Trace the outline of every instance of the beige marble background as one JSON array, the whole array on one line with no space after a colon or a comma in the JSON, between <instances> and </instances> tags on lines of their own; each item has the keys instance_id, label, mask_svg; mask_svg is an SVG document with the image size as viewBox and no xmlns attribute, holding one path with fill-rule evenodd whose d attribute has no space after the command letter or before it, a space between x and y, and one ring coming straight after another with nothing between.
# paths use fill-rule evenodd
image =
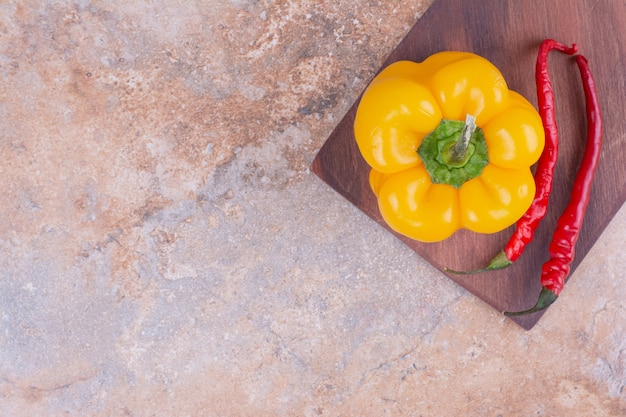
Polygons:
<instances>
[{"instance_id":1,"label":"beige marble background","mask_svg":"<svg viewBox=\"0 0 626 417\"><path fill-rule=\"evenodd\" d=\"M448 280L312 175L308 168L319 148L390 52L429 6L430 1L301 1L237 0L122 2L76 0L72 2L0 2L0 288L0 416L622 416L626 414L626 287L623 283L626 210L621 211L571 279L561 298L528 333Z\"/></svg>"}]
</instances>

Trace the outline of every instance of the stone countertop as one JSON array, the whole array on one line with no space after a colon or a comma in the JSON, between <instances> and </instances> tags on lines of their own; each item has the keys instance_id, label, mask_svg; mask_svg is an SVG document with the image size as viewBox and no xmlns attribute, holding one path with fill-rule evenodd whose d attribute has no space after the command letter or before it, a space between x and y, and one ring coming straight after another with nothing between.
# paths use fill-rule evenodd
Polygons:
<instances>
[{"instance_id":1,"label":"stone countertop","mask_svg":"<svg viewBox=\"0 0 626 417\"><path fill-rule=\"evenodd\" d=\"M0 416L345 416L356 415L449 416L620 416L626 414L626 288L622 280L626 211L623 207L568 283L562 297L528 333L453 283L319 180L308 168L317 151L388 55L428 7L431 1L318 1L214 0L202 2L2 2L0 6L0 184L4 197L0 203Z\"/></svg>"}]
</instances>

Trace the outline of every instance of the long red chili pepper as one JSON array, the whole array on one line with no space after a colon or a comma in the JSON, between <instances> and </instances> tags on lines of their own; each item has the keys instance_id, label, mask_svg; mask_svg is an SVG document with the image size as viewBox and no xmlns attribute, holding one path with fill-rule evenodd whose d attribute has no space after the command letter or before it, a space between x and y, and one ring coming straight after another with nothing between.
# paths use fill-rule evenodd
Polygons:
<instances>
[{"instance_id":1,"label":"long red chili pepper","mask_svg":"<svg viewBox=\"0 0 626 417\"><path fill-rule=\"evenodd\" d=\"M554 94L547 61L549 53L554 49L569 55L577 53L576 43L569 47L552 39L545 39L540 46L536 62L535 78L537 89L538 106L544 129L546 139L544 149L538 161L537 167L534 175L536 187L535 197L529 208L516 224L516 229L502 251L492 259L487 267L472 271L454 271L447 268L448 272L460 274L470 274L492 270L502 269L510 265L520 257L527 244L532 241L536 229L546 213L548 202L552 187L553 176L558 154L558 132L554 100Z\"/></svg>"},{"instance_id":2,"label":"long red chili pepper","mask_svg":"<svg viewBox=\"0 0 626 417\"><path fill-rule=\"evenodd\" d=\"M602 120L595 82L589 67L588 60L583 56L579 55L575 57L582 77L586 101L587 123L587 137L584 155L575 179L569 203L559 219L549 249L551 258L542 266L541 282L542 288L535 306L527 310L513 313L505 312L507 316L514 316L528 314L544 309L554 302L564 287L565 281L570 271L570 265L574 257L576 244L589 200L594 174L599 161L602 141Z\"/></svg>"}]
</instances>

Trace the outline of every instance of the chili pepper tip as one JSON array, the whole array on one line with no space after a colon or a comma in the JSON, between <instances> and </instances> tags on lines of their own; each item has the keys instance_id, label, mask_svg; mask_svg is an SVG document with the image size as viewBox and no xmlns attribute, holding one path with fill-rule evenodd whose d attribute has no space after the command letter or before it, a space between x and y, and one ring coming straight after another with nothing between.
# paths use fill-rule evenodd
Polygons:
<instances>
[{"instance_id":1,"label":"chili pepper tip","mask_svg":"<svg viewBox=\"0 0 626 417\"><path fill-rule=\"evenodd\" d=\"M540 311L545 309L553 303L558 297L555 293L548 289L543 286L541 291L536 304L529 309L523 311L515 312L511 312L505 311L503 314L506 316L520 316L529 314Z\"/></svg>"}]
</instances>

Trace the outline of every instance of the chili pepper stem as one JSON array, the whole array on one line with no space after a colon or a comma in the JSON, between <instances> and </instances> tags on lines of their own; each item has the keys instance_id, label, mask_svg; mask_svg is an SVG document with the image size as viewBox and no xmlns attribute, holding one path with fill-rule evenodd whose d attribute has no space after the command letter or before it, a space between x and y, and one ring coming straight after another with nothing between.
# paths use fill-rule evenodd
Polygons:
<instances>
[{"instance_id":1,"label":"chili pepper stem","mask_svg":"<svg viewBox=\"0 0 626 417\"><path fill-rule=\"evenodd\" d=\"M513 262L509 259L504 251L500 251L491 261L486 267L474 270L466 271L459 271L450 269L446 267L445 270L447 272L458 275L469 275L484 272L496 270L503 269L511 265Z\"/></svg>"},{"instance_id":2,"label":"chili pepper stem","mask_svg":"<svg viewBox=\"0 0 626 417\"><path fill-rule=\"evenodd\" d=\"M509 312L505 311L503 314L506 316L521 316L526 315L540 311L545 309L552 304L556 300L558 296L552 291L542 286L542 289L535 305L529 309L523 311L515 312Z\"/></svg>"},{"instance_id":3,"label":"chili pepper stem","mask_svg":"<svg viewBox=\"0 0 626 417\"><path fill-rule=\"evenodd\" d=\"M466 114L465 124L459 138L451 150L450 160L454 163L461 163L465 161L470 141L476 129L475 119L474 115Z\"/></svg>"}]
</instances>

